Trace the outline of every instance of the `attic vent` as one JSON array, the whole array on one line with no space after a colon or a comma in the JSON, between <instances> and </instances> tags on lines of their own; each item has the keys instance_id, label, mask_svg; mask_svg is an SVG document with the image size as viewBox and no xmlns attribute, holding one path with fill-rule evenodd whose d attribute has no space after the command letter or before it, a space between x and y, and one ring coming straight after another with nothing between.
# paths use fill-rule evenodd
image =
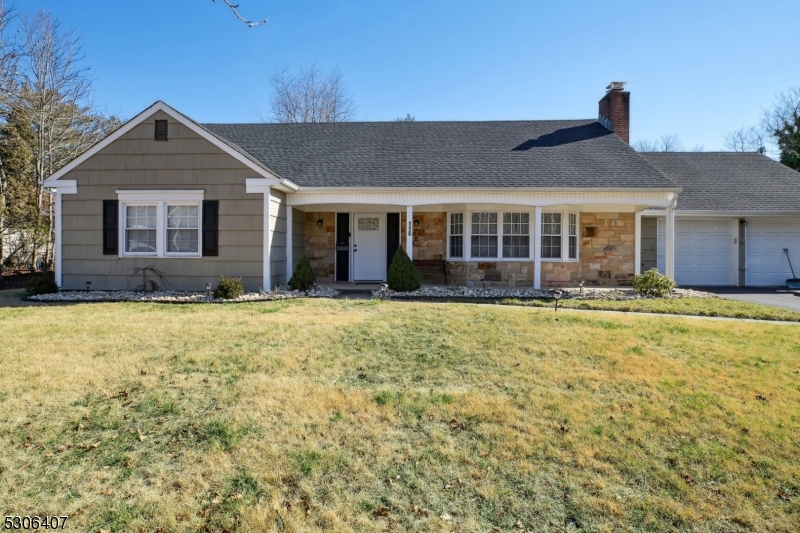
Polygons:
<instances>
[{"instance_id":1,"label":"attic vent","mask_svg":"<svg viewBox=\"0 0 800 533\"><path fill-rule=\"evenodd\" d=\"M154 137L155 141L168 141L168 120L155 120L155 135Z\"/></svg>"}]
</instances>

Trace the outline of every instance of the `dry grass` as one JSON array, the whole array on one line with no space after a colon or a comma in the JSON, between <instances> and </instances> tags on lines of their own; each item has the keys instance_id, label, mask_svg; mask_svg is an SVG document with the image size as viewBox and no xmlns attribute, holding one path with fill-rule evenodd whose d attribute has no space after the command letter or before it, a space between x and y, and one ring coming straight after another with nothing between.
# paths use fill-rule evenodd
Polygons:
<instances>
[{"instance_id":1,"label":"dry grass","mask_svg":"<svg viewBox=\"0 0 800 533\"><path fill-rule=\"evenodd\" d=\"M74 531L253 531L479 531L528 529L532 531L796 531L800 518L800 331L796 326L582 313L517 307L357 301L294 301L225 306L174 306L150 304L101 304L49 307L13 307L10 298L0 299L0 483L0 505L4 514L68 514Z\"/></svg>"}]
</instances>

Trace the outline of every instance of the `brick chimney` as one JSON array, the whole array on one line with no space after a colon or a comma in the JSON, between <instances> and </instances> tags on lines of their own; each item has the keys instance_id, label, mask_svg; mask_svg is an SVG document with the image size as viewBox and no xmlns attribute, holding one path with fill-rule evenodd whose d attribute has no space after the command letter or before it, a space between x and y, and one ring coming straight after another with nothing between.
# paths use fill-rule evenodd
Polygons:
<instances>
[{"instance_id":1,"label":"brick chimney","mask_svg":"<svg viewBox=\"0 0 800 533\"><path fill-rule=\"evenodd\" d=\"M598 120L605 128L615 133L623 140L629 144L630 110L630 93L623 90L626 82L612 82L606 87L607 93L599 102L599 113Z\"/></svg>"}]
</instances>

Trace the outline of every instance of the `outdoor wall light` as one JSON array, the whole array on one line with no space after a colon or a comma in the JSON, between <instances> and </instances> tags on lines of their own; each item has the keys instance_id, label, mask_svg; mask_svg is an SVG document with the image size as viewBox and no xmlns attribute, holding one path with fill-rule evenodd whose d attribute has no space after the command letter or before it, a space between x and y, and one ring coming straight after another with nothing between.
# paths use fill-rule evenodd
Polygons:
<instances>
[{"instance_id":1,"label":"outdoor wall light","mask_svg":"<svg viewBox=\"0 0 800 533\"><path fill-rule=\"evenodd\" d=\"M85 283L87 292L89 291L92 284L92 282L88 281Z\"/></svg>"},{"instance_id":2,"label":"outdoor wall light","mask_svg":"<svg viewBox=\"0 0 800 533\"><path fill-rule=\"evenodd\" d=\"M414 221L413 223L414 227L419 227L420 223L418 219L414 219Z\"/></svg>"},{"instance_id":3,"label":"outdoor wall light","mask_svg":"<svg viewBox=\"0 0 800 533\"><path fill-rule=\"evenodd\" d=\"M317 221L317 226L320 227L322 227L324 222L323 221L321 218Z\"/></svg>"}]
</instances>

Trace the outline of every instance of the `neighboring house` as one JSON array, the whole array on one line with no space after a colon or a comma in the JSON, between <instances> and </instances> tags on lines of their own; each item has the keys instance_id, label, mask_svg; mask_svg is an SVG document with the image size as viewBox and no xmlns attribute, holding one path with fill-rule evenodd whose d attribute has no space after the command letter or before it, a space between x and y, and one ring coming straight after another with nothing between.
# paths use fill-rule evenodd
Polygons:
<instances>
[{"instance_id":1,"label":"neighboring house","mask_svg":"<svg viewBox=\"0 0 800 533\"><path fill-rule=\"evenodd\" d=\"M56 199L56 277L62 288L125 289L138 283L129 274L135 266L154 266L165 273L172 289L201 290L221 276L241 276L248 290L285 285L302 253L309 256L320 282L384 281L391 258L401 245L414 260L445 264L449 284L501 286L627 285L647 261L681 280L685 233L701 234L701 226L684 224L682 199L706 195L692 173L684 173L656 155L636 153L629 145L629 93L614 82L600 102L597 120L276 124L198 124L159 101L45 181ZM745 215L752 231L755 215L800 215L800 175L762 156L732 154L701 179L725 188L725 176L742 161L757 160L737 181L736 199L751 198L759 213L726 202L730 195L714 192L714 204L688 203L686 209L702 209L695 217L714 225L725 217L730 231ZM772 218L787 237L785 248L797 234L798 218ZM738 276L718 278L716 263L709 263L709 283L740 284ZM760 195L774 184L781 192L778 204ZM779 261L771 258L773 271L782 272ZM730 249L731 270L739 267ZM701 157L707 154L680 154L674 157Z\"/></svg>"}]
</instances>

